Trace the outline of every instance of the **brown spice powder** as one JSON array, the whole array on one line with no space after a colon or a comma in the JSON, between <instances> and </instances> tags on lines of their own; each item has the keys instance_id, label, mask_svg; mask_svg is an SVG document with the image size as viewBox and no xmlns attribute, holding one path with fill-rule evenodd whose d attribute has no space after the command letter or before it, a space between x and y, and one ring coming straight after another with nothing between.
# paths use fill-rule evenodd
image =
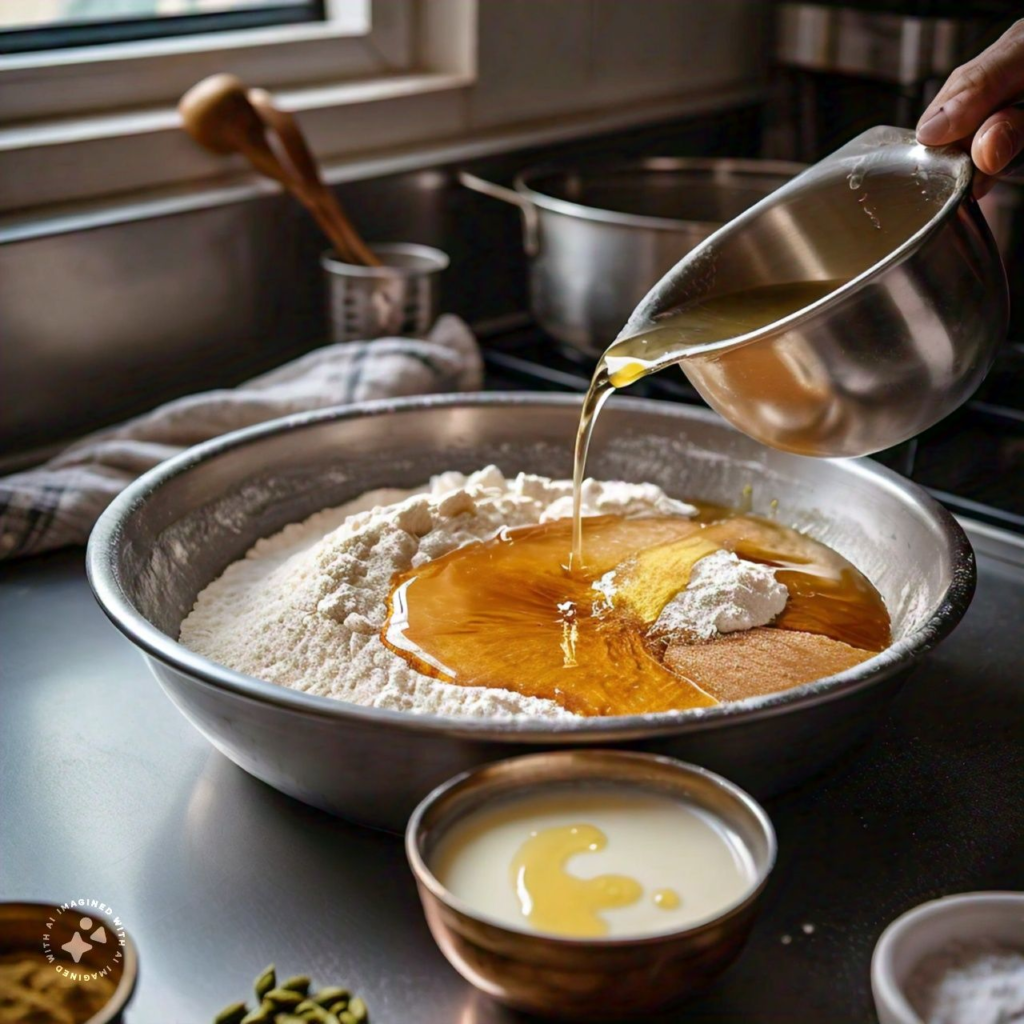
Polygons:
<instances>
[{"instance_id":1,"label":"brown spice powder","mask_svg":"<svg viewBox=\"0 0 1024 1024\"><path fill-rule=\"evenodd\" d=\"M862 650L822 635L776 628L763 627L721 636L704 643L673 642L665 649L664 662L668 668L684 677L721 702L737 700L781 691L840 672L873 657L876 652Z\"/></svg>"}]
</instances>

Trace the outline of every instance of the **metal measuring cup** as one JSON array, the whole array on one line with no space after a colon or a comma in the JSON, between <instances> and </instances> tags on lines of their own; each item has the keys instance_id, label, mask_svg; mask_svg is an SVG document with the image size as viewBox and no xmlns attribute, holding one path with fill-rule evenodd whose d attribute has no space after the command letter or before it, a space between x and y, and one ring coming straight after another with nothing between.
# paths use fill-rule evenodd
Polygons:
<instances>
[{"instance_id":1,"label":"metal measuring cup","mask_svg":"<svg viewBox=\"0 0 1024 1024\"><path fill-rule=\"evenodd\" d=\"M683 359L665 357L664 366L677 362L707 402L744 433L774 448L814 456L857 456L885 449L920 433L963 403L985 376L1008 325L1008 294L1005 274L995 243L971 190L973 169L969 155L954 147L928 148L917 143L912 130L878 127L868 130L714 233L686 256L647 294L618 338L646 333L682 308L708 298L786 282L842 279L845 283L807 307L745 335L696 347Z\"/></svg>"},{"instance_id":2,"label":"metal measuring cup","mask_svg":"<svg viewBox=\"0 0 1024 1024\"><path fill-rule=\"evenodd\" d=\"M368 266L345 263L332 252L323 253L321 261L327 283L331 338L335 342L391 336L424 337L438 317L440 276L449 264L449 257L439 249L411 243L371 244L370 249L380 258L382 266Z\"/></svg>"}]
</instances>

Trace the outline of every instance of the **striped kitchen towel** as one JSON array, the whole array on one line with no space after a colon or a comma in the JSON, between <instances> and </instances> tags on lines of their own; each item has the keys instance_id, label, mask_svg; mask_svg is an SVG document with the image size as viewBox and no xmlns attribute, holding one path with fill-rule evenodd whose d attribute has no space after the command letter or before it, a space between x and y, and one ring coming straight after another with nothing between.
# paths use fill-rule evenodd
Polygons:
<instances>
[{"instance_id":1,"label":"striped kitchen towel","mask_svg":"<svg viewBox=\"0 0 1024 1024\"><path fill-rule=\"evenodd\" d=\"M390 338L335 344L315 351L233 389L209 391L174 400L142 416L85 437L37 468L0 478L0 560L26 556L69 545L84 544L95 521L112 499L137 476L187 447L230 431L292 413L373 399L440 392L478 390L482 383L482 359L474 336L462 320L448 314L439 319L426 339Z\"/></svg>"}]
</instances>

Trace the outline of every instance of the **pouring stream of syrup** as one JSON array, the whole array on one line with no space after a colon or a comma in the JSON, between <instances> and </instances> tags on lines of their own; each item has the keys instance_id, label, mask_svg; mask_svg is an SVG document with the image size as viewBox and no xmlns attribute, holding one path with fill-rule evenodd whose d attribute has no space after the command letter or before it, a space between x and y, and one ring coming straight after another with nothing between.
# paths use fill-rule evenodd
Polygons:
<instances>
[{"instance_id":1,"label":"pouring stream of syrup","mask_svg":"<svg viewBox=\"0 0 1024 1024\"><path fill-rule=\"evenodd\" d=\"M570 569L583 569L582 488L589 445L600 411L613 392L651 374L706 352L710 345L743 337L805 308L839 288L845 279L790 282L715 296L691 304L662 320L655 329L615 341L601 357L584 400L574 450L574 492L572 544L569 563Z\"/></svg>"}]
</instances>

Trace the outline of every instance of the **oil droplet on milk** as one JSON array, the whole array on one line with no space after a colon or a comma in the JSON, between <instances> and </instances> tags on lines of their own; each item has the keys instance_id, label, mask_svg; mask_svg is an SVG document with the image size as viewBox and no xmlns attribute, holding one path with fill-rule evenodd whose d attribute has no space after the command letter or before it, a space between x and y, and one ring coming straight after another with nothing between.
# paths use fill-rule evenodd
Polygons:
<instances>
[{"instance_id":1,"label":"oil droplet on milk","mask_svg":"<svg viewBox=\"0 0 1024 1024\"><path fill-rule=\"evenodd\" d=\"M485 805L454 822L429 858L430 869L449 892L480 914L516 929L581 938L635 936L673 931L713 917L743 898L752 888L756 874L751 854L740 838L715 815L691 801L630 784L602 783L598 784L557 784Z\"/></svg>"}]
</instances>

